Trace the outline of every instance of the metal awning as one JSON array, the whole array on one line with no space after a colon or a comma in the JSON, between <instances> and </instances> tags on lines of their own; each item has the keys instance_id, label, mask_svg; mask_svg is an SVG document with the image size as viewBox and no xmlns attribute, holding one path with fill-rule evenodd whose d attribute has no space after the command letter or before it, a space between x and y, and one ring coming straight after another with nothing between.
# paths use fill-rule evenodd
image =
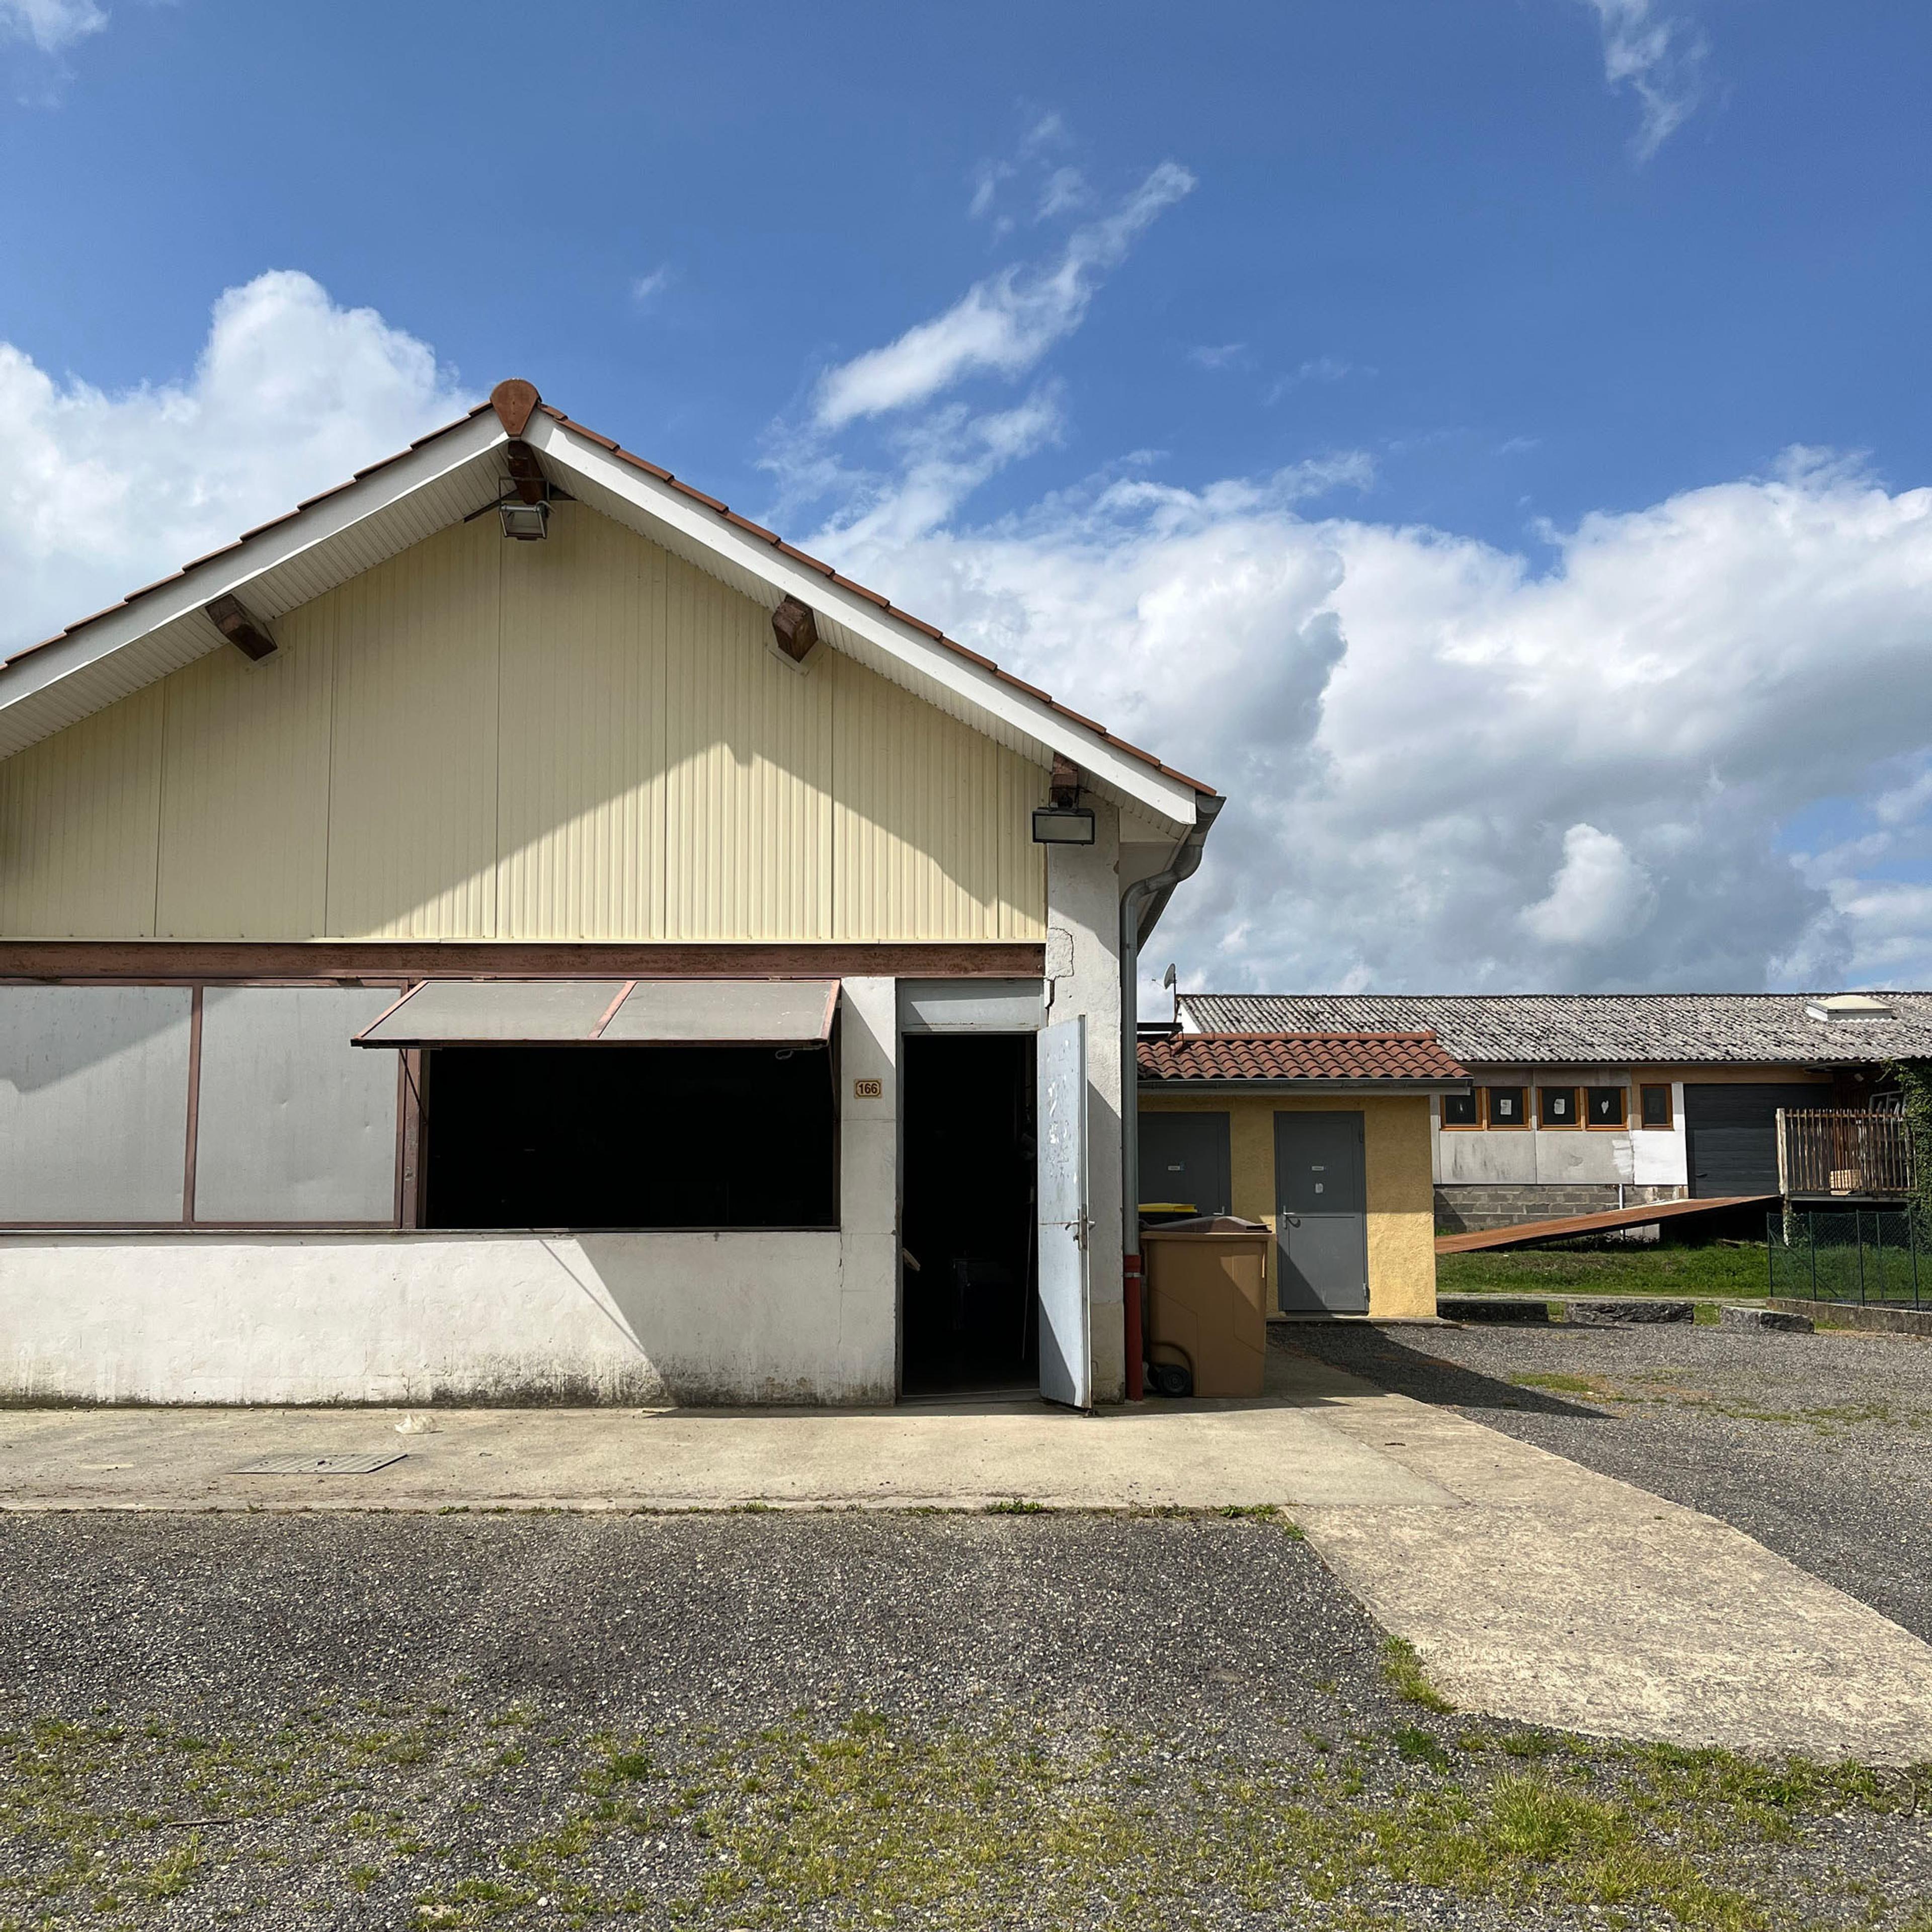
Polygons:
<instances>
[{"instance_id":1,"label":"metal awning","mask_svg":"<svg viewBox=\"0 0 1932 1932\"><path fill-rule=\"evenodd\" d=\"M830 1034L840 986L838 980L437 980L419 984L353 1040L356 1046L388 1048L533 1045L727 1045L800 1048L823 1046Z\"/></svg>"}]
</instances>

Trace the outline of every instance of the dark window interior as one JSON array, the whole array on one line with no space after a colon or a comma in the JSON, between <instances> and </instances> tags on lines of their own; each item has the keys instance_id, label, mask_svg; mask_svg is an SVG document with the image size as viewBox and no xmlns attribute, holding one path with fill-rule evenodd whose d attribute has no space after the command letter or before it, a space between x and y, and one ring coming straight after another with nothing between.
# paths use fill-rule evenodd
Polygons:
<instances>
[{"instance_id":1,"label":"dark window interior","mask_svg":"<svg viewBox=\"0 0 1932 1932\"><path fill-rule=\"evenodd\" d=\"M1625 1119L1625 1089L1620 1087L1592 1088L1587 1090L1589 1123L1596 1126L1622 1126Z\"/></svg>"},{"instance_id":2,"label":"dark window interior","mask_svg":"<svg viewBox=\"0 0 1932 1932\"><path fill-rule=\"evenodd\" d=\"M602 1047L442 1048L425 1054L427 1226L436 1228L707 1228L834 1227L837 1223L836 1106L830 1058L824 1048Z\"/></svg>"},{"instance_id":3,"label":"dark window interior","mask_svg":"<svg viewBox=\"0 0 1932 1932\"><path fill-rule=\"evenodd\" d=\"M1039 1377L1034 1243L1034 1041L1030 1035L911 1036L902 1041L902 1094L904 1168L902 1389L909 1396L1037 1387Z\"/></svg>"},{"instance_id":4,"label":"dark window interior","mask_svg":"<svg viewBox=\"0 0 1932 1932\"><path fill-rule=\"evenodd\" d=\"M1541 1123L1545 1127L1567 1128L1576 1126L1580 1120L1576 1090L1571 1088L1545 1088L1539 1090Z\"/></svg>"},{"instance_id":5,"label":"dark window interior","mask_svg":"<svg viewBox=\"0 0 1932 1932\"><path fill-rule=\"evenodd\" d=\"M1526 1124L1526 1090L1520 1088L1492 1088L1486 1089L1486 1121L1490 1127L1520 1127Z\"/></svg>"},{"instance_id":6,"label":"dark window interior","mask_svg":"<svg viewBox=\"0 0 1932 1932\"><path fill-rule=\"evenodd\" d=\"M1474 1126L1478 1123L1477 1096L1472 1092L1466 1094L1446 1094L1442 1096L1442 1117L1444 1124L1452 1126Z\"/></svg>"},{"instance_id":7,"label":"dark window interior","mask_svg":"<svg viewBox=\"0 0 1932 1932\"><path fill-rule=\"evenodd\" d=\"M1642 1118L1644 1126L1666 1128L1672 1126L1672 1088L1663 1084L1646 1084L1641 1090Z\"/></svg>"}]
</instances>

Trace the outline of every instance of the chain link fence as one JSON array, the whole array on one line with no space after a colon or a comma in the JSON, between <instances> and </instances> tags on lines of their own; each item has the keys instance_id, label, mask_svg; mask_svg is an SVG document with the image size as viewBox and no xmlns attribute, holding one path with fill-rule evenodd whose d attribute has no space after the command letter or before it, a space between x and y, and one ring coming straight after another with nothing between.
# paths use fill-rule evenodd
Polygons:
<instances>
[{"instance_id":1,"label":"chain link fence","mask_svg":"<svg viewBox=\"0 0 1932 1932\"><path fill-rule=\"evenodd\" d=\"M1932 1252L1922 1253L1917 1216L1910 1210L1786 1211L1767 1216L1769 1294L1777 1297L1912 1307L1932 1306Z\"/></svg>"}]
</instances>

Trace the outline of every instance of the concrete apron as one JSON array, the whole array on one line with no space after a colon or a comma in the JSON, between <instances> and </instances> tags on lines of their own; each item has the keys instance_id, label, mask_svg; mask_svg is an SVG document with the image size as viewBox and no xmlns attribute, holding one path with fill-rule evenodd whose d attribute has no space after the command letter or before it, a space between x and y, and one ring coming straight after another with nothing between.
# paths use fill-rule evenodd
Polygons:
<instances>
[{"instance_id":1,"label":"concrete apron","mask_svg":"<svg viewBox=\"0 0 1932 1932\"><path fill-rule=\"evenodd\" d=\"M485 1410L428 1412L433 1432L398 1434L394 1410L110 1409L0 1411L0 1507L14 1510L675 1510L743 1506L979 1508L1016 1498L1060 1508L1281 1507L1388 1630L1414 1642L1432 1681L1462 1709L1599 1735L1896 1763L1932 1758L1932 1648L1727 1526L1466 1420L1279 1349L1270 1351L1270 1394L1257 1403L1161 1403L1084 1418L1032 1405L870 1411ZM350 1454L403 1450L406 1459L368 1475L242 1476L239 1465L277 1454Z\"/></svg>"}]
</instances>

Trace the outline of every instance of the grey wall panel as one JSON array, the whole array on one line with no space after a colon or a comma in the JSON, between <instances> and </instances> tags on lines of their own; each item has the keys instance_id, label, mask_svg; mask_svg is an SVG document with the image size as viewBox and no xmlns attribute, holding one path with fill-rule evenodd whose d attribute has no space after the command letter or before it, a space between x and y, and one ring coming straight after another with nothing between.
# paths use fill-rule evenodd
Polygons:
<instances>
[{"instance_id":1,"label":"grey wall panel","mask_svg":"<svg viewBox=\"0 0 1932 1932\"><path fill-rule=\"evenodd\" d=\"M989 1031L1002 1032L1038 1032L1045 1023L1042 982L1037 980L900 980L898 989L900 1028L902 1033Z\"/></svg>"},{"instance_id":2,"label":"grey wall panel","mask_svg":"<svg viewBox=\"0 0 1932 1932\"><path fill-rule=\"evenodd\" d=\"M394 1208L398 1068L396 1053L355 1048L350 1040L396 998L389 988L209 988L204 996L195 1213L198 1221L392 1221Z\"/></svg>"},{"instance_id":3,"label":"grey wall panel","mask_svg":"<svg viewBox=\"0 0 1932 1932\"><path fill-rule=\"evenodd\" d=\"M182 1216L192 996L185 988L0 987L0 1221L176 1221Z\"/></svg>"}]
</instances>

